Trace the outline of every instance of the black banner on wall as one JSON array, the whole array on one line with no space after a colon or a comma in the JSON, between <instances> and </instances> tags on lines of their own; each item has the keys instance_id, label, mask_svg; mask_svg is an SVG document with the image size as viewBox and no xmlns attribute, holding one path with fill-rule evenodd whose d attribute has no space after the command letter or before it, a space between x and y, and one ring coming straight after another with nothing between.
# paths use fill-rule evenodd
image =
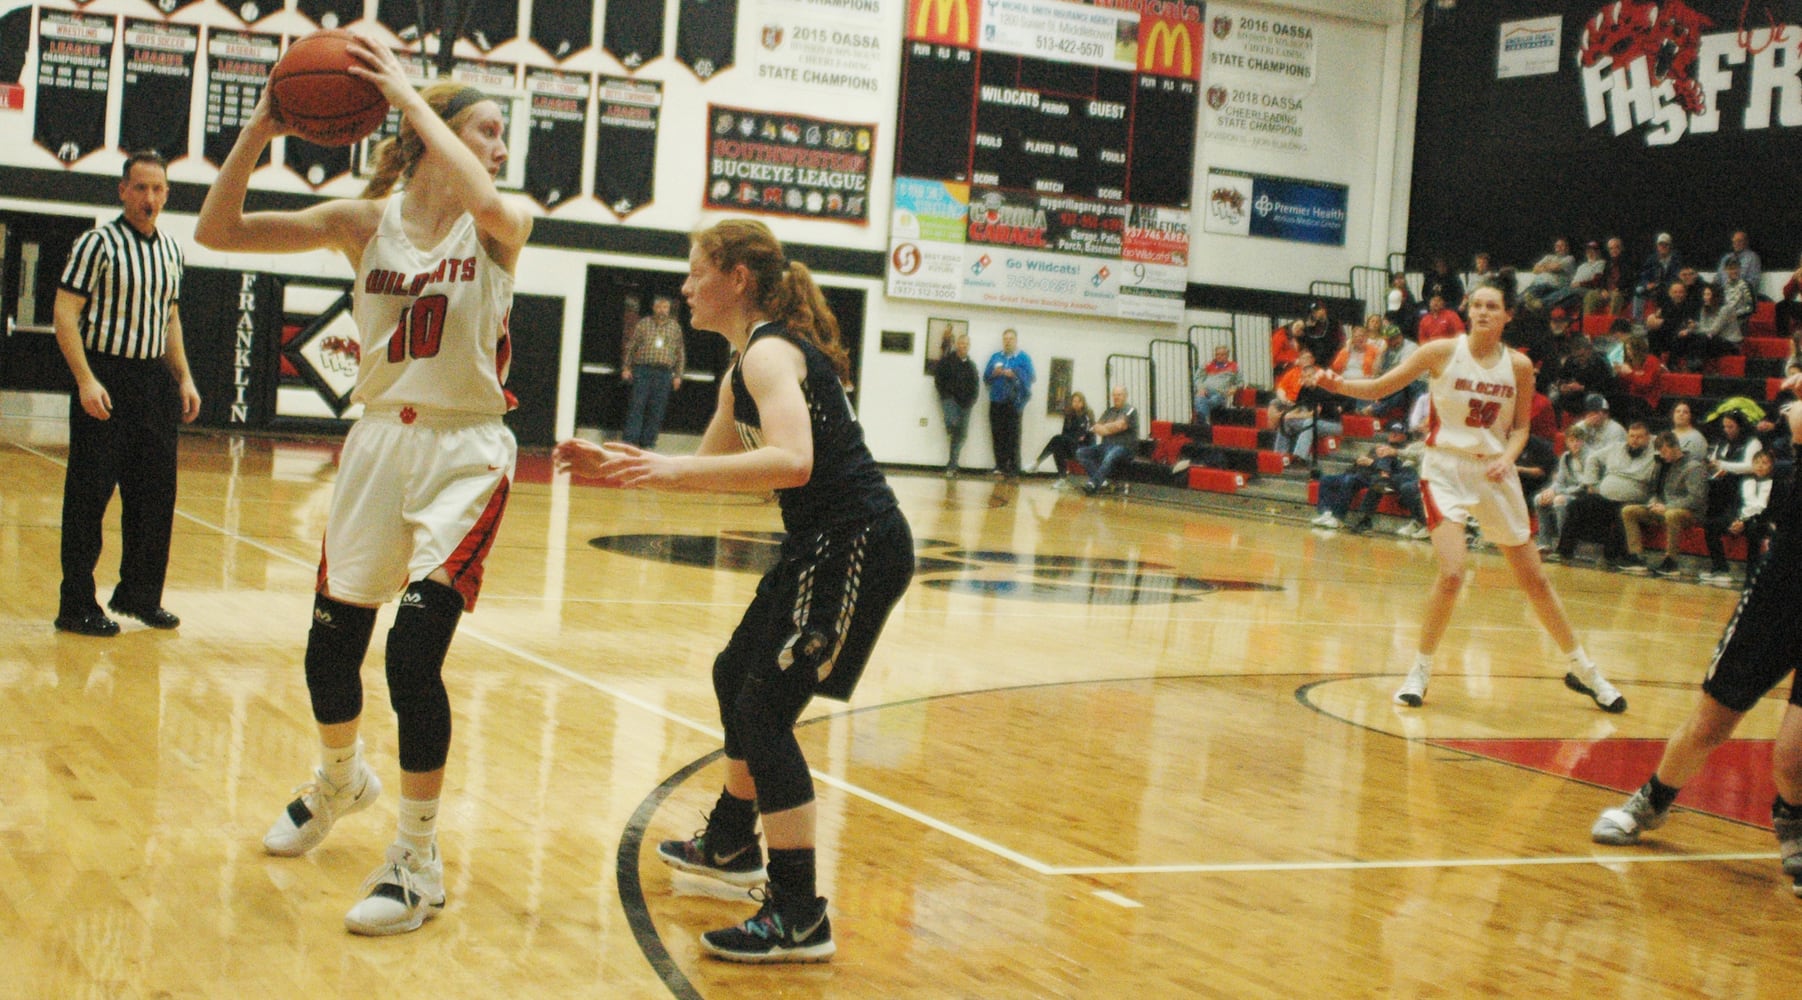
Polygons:
<instances>
[{"instance_id":1,"label":"black banner on wall","mask_svg":"<svg viewBox=\"0 0 1802 1000\"><path fill-rule=\"evenodd\" d=\"M171 161L188 155L189 117L193 92L194 65L199 43L199 30L196 26L126 19L124 26L124 69L119 146L123 151L156 150Z\"/></svg>"},{"instance_id":2,"label":"black banner on wall","mask_svg":"<svg viewBox=\"0 0 1802 1000\"><path fill-rule=\"evenodd\" d=\"M703 208L758 212L868 224L870 173L874 126L709 105L708 175Z\"/></svg>"},{"instance_id":3,"label":"black banner on wall","mask_svg":"<svg viewBox=\"0 0 1802 1000\"><path fill-rule=\"evenodd\" d=\"M38 87L34 140L68 166L104 145L108 83L116 22L114 18L40 9L38 29Z\"/></svg>"},{"instance_id":4,"label":"black banner on wall","mask_svg":"<svg viewBox=\"0 0 1802 1000\"><path fill-rule=\"evenodd\" d=\"M183 277L182 310L187 350L194 379L203 403L198 423L213 427L263 427L273 418L282 320L280 280L272 275L218 269L189 267Z\"/></svg>"},{"instance_id":5,"label":"black banner on wall","mask_svg":"<svg viewBox=\"0 0 1802 1000\"><path fill-rule=\"evenodd\" d=\"M592 45L592 25L594 13L594 0L560 0L554 3L534 3L529 35L531 40L555 59L562 61L587 49Z\"/></svg>"},{"instance_id":6,"label":"black banner on wall","mask_svg":"<svg viewBox=\"0 0 1802 1000\"><path fill-rule=\"evenodd\" d=\"M280 54L280 40L277 36L213 30L207 36L208 71L205 115L203 127L203 155L211 164L222 164L261 97L271 71ZM269 150L265 148L257 166L269 163Z\"/></svg>"},{"instance_id":7,"label":"black banner on wall","mask_svg":"<svg viewBox=\"0 0 1802 1000\"><path fill-rule=\"evenodd\" d=\"M203 0L149 0L156 9L166 16L170 16L191 5ZM279 1L276 6L279 8Z\"/></svg>"},{"instance_id":8,"label":"black banner on wall","mask_svg":"<svg viewBox=\"0 0 1802 1000\"><path fill-rule=\"evenodd\" d=\"M662 83L602 76L598 80L597 108L598 134L594 184L594 195L622 218L649 203L654 195L655 156L662 98Z\"/></svg>"},{"instance_id":9,"label":"black banner on wall","mask_svg":"<svg viewBox=\"0 0 1802 1000\"><path fill-rule=\"evenodd\" d=\"M526 155L524 190L547 209L580 195L583 145L591 90L591 78L585 74L560 72L529 67L526 73L526 89L530 95L531 130Z\"/></svg>"},{"instance_id":10,"label":"black banner on wall","mask_svg":"<svg viewBox=\"0 0 1802 1000\"><path fill-rule=\"evenodd\" d=\"M246 25L253 24L271 15L281 13L283 9L283 0L221 0L222 5L228 9ZM361 4L358 3L358 16L361 17Z\"/></svg>"},{"instance_id":11,"label":"black banner on wall","mask_svg":"<svg viewBox=\"0 0 1802 1000\"><path fill-rule=\"evenodd\" d=\"M363 0L299 0L297 11L322 28L340 28L362 19L364 10Z\"/></svg>"},{"instance_id":12,"label":"black banner on wall","mask_svg":"<svg viewBox=\"0 0 1802 1000\"><path fill-rule=\"evenodd\" d=\"M348 173L351 167L351 146L329 147L320 146L291 135L285 141L283 164L316 189Z\"/></svg>"},{"instance_id":13,"label":"black banner on wall","mask_svg":"<svg viewBox=\"0 0 1802 1000\"><path fill-rule=\"evenodd\" d=\"M376 7L376 20L405 42L416 42L424 36L437 30L436 17L440 7L437 2L419 3L415 0L378 0Z\"/></svg>"},{"instance_id":14,"label":"black banner on wall","mask_svg":"<svg viewBox=\"0 0 1802 1000\"><path fill-rule=\"evenodd\" d=\"M635 70L663 54L664 0L606 0L603 27L603 48L629 70Z\"/></svg>"},{"instance_id":15,"label":"black banner on wall","mask_svg":"<svg viewBox=\"0 0 1802 1000\"><path fill-rule=\"evenodd\" d=\"M1434 13L1424 28L1408 248L1416 259L1439 253L1466 267L1474 251L1492 250L1498 263L1529 267L1562 234L1580 248L1584 240L1620 235L1636 268L1651 251L1655 233L1671 232L1682 258L1712 271L1736 229L1747 229L1769 272L1788 271L1802 248L1802 233L1770 221L1790 217L1794 197L1762 165L1793 164L1802 153L1802 88L1796 87L1797 44L1802 39L1793 4L1716 0L1652 3L1641 0L1500 0Z\"/></svg>"},{"instance_id":16,"label":"black banner on wall","mask_svg":"<svg viewBox=\"0 0 1802 1000\"><path fill-rule=\"evenodd\" d=\"M735 58L736 32L736 0L679 0L676 54L678 61L689 68L702 80L707 80L732 66Z\"/></svg>"}]
</instances>

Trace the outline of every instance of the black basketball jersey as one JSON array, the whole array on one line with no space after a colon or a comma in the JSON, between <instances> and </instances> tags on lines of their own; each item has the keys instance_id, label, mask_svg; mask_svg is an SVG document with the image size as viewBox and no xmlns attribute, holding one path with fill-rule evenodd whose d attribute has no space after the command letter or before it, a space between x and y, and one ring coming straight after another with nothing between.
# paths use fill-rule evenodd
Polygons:
<instances>
[{"instance_id":1,"label":"black basketball jersey","mask_svg":"<svg viewBox=\"0 0 1802 1000\"><path fill-rule=\"evenodd\" d=\"M362 19L364 15L364 0L299 0L297 8L299 12L321 28L342 28Z\"/></svg>"},{"instance_id":2,"label":"black basketball jersey","mask_svg":"<svg viewBox=\"0 0 1802 1000\"><path fill-rule=\"evenodd\" d=\"M736 39L736 0L680 0L676 54L679 61L690 68L700 79L705 80L730 67L734 63Z\"/></svg>"},{"instance_id":3,"label":"black basketball jersey","mask_svg":"<svg viewBox=\"0 0 1802 1000\"><path fill-rule=\"evenodd\" d=\"M530 97L531 126L525 163L524 191L548 209L580 195L583 146L592 80L586 74L564 73L545 69L527 68L526 84Z\"/></svg>"},{"instance_id":4,"label":"black basketball jersey","mask_svg":"<svg viewBox=\"0 0 1802 1000\"><path fill-rule=\"evenodd\" d=\"M629 69L634 70L663 54L664 0L606 0L603 28L603 48Z\"/></svg>"},{"instance_id":5,"label":"black basketball jersey","mask_svg":"<svg viewBox=\"0 0 1802 1000\"><path fill-rule=\"evenodd\" d=\"M230 10L245 24L253 24L260 20L283 11L283 0L220 0L223 6Z\"/></svg>"},{"instance_id":6,"label":"black basketball jersey","mask_svg":"<svg viewBox=\"0 0 1802 1000\"><path fill-rule=\"evenodd\" d=\"M594 0L559 0L552 2L534 2L529 35L532 41L554 58L560 61L583 51L592 46L592 26L594 14Z\"/></svg>"},{"instance_id":7,"label":"black basketball jersey","mask_svg":"<svg viewBox=\"0 0 1802 1000\"><path fill-rule=\"evenodd\" d=\"M813 450L812 476L805 485L776 491L785 529L791 538L847 523L865 520L897 507L896 498L873 459L841 383L826 355L807 341L788 332L782 324L770 321L754 330L745 350L766 337L780 337L795 345L804 355L807 371L801 387L809 411ZM761 419L741 372L742 355L732 366L733 415L740 441L748 451L762 446Z\"/></svg>"}]
</instances>

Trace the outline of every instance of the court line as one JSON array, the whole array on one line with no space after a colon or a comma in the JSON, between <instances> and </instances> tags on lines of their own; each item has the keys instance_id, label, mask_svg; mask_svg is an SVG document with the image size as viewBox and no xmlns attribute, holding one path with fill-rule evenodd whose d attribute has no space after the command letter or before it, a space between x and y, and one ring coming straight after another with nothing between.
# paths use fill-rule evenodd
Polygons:
<instances>
[{"instance_id":1,"label":"court line","mask_svg":"<svg viewBox=\"0 0 1802 1000\"><path fill-rule=\"evenodd\" d=\"M1525 866L1540 865L1775 860L1775 853L1713 854L1709 855L1581 856L1503 859L1411 859L1380 861L1211 863L1143 866L1052 866L830 774L809 769L816 780L1044 876L1095 876L1149 874L1188 874ZM723 741L723 731L691 719L499 640L475 628L463 627L458 632L571 681L712 739ZM186 520L232 540L304 568L314 567L315 563L177 508L174 512ZM66 467L66 463L28 445L13 441L12 445L55 465Z\"/></svg>"}]
</instances>

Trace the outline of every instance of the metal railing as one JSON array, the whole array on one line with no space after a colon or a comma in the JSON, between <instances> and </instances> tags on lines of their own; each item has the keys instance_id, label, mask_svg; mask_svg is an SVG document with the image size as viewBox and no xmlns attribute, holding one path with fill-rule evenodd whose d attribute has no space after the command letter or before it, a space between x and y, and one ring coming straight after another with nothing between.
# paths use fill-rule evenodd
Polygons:
<instances>
[{"instance_id":1,"label":"metal railing","mask_svg":"<svg viewBox=\"0 0 1802 1000\"><path fill-rule=\"evenodd\" d=\"M1112 387L1119 385L1126 389L1128 402L1138 408L1142 415L1156 412L1157 398L1151 356L1111 354L1105 358L1105 384L1100 401L1091 400L1090 406L1098 415L1109 407ZM1141 436L1148 436L1150 427L1142 420L1140 431Z\"/></svg>"},{"instance_id":2,"label":"metal railing","mask_svg":"<svg viewBox=\"0 0 1802 1000\"><path fill-rule=\"evenodd\" d=\"M1155 339L1150 342L1152 400L1146 409L1150 419L1186 423L1193 419L1193 382L1197 366L1197 351L1191 340Z\"/></svg>"}]
</instances>

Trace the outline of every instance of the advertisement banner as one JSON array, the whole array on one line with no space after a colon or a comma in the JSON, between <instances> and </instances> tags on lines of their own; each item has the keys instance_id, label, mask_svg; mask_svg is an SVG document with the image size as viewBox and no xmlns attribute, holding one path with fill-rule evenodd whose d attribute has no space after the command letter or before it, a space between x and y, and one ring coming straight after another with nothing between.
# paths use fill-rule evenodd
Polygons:
<instances>
[{"instance_id":1,"label":"advertisement banner","mask_svg":"<svg viewBox=\"0 0 1802 1000\"><path fill-rule=\"evenodd\" d=\"M1258 237L1341 247L1345 242L1349 190L1345 185L1243 173L1229 170L1210 170L1207 177L1208 205L1203 230L1226 235Z\"/></svg>"},{"instance_id":2,"label":"advertisement banner","mask_svg":"<svg viewBox=\"0 0 1802 1000\"><path fill-rule=\"evenodd\" d=\"M1553 74L1558 71L1561 46L1562 16L1553 15L1544 17L1500 23L1496 79Z\"/></svg>"},{"instance_id":3,"label":"advertisement banner","mask_svg":"<svg viewBox=\"0 0 1802 1000\"><path fill-rule=\"evenodd\" d=\"M841 122L795 115L709 105L708 177L703 208L756 212L868 224L871 159L875 125Z\"/></svg>"},{"instance_id":4,"label":"advertisement banner","mask_svg":"<svg viewBox=\"0 0 1802 1000\"><path fill-rule=\"evenodd\" d=\"M1054 0L986 0L982 13L981 48L986 52L1000 52L1032 58L1131 71L1138 62L1139 17L1138 13Z\"/></svg>"},{"instance_id":5,"label":"advertisement banner","mask_svg":"<svg viewBox=\"0 0 1802 1000\"><path fill-rule=\"evenodd\" d=\"M752 54L757 80L826 94L875 96L881 88L882 76L880 68L893 62L892 44L879 0L754 0L752 17L759 28L759 41Z\"/></svg>"}]
</instances>

